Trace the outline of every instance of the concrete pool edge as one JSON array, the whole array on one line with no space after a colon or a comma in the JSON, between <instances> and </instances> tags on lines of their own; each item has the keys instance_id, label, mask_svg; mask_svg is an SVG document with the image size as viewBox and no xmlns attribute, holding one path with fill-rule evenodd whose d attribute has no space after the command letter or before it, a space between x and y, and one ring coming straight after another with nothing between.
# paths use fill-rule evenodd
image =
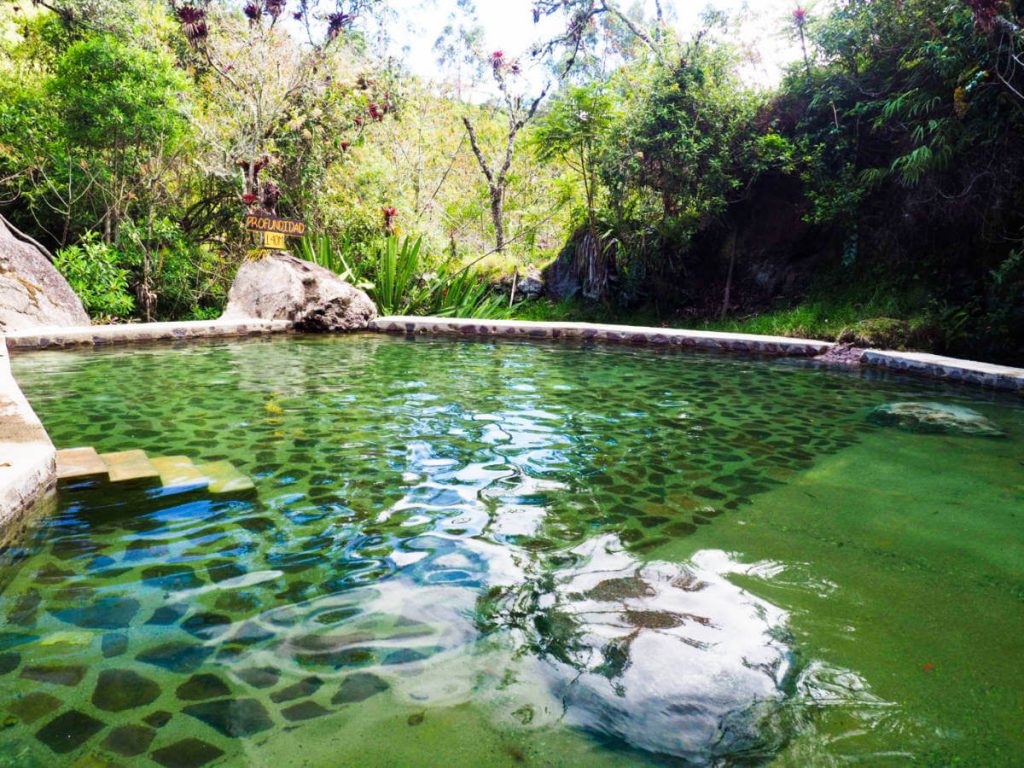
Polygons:
<instances>
[{"instance_id":1,"label":"concrete pool edge","mask_svg":"<svg viewBox=\"0 0 1024 768\"><path fill-rule=\"evenodd\" d=\"M293 324L285 320L246 319L242 320L221 320L123 324L74 327L35 328L6 334L6 345L8 350L34 350L154 341L184 341L193 339L227 337L242 337L283 333L293 330Z\"/></svg>"},{"instance_id":2,"label":"concrete pool edge","mask_svg":"<svg viewBox=\"0 0 1024 768\"><path fill-rule=\"evenodd\" d=\"M577 322L553 322L400 316L385 316L370 322L369 330L388 333L509 337L531 339L574 339L657 346L674 346L702 350L715 350L752 353L768 355L813 357L825 353L836 345L825 341L734 333Z\"/></svg>"},{"instance_id":3,"label":"concrete pool edge","mask_svg":"<svg viewBox=\"0 0 1024 768\"><path fill-rule=\"evenodd\" d=\"M14 527L56 485L55 448L46 431L12 375L7 347L0 344L0 533Z\"/></svg>"}]
</instances>

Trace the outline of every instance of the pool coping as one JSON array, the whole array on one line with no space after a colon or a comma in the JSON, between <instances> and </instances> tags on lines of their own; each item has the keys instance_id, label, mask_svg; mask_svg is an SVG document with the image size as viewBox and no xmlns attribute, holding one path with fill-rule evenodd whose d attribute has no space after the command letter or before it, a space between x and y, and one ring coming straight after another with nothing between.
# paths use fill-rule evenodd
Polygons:
<instances>
[{"instance_id":1,"label":"pool coping","mask_svg":"<svg viewBox=\"0 0 1024 768\"><path fill-rule=\"evenodd\" d=\"M242 320L219 320L121 324L72 327L42 327L8 333L5 337L8 350L34 350L158 341L184 341L201 338L240 337L284 333L293 330L293 323L285 320L246 319Z\"/></svg>"},{"instance_id":2,"label":"pool coping","mask_svg":"<svg viewBox=\"0 0 1024 768\"><path fill-rule=\"evenodd\" d=\"M56 485L55 446L14 378L6 345L0 344L0 533L16 526L41 499L54 490Z\"/></svg>"},{"instance_id":3,"label":"pool coping","mask_svg":"<svg viewBox=\"0 0 1024 768\"><path fill-rule=\"evenodd\" d=\"M55 447L11 373L9 352L148 342L186 341L205 338L250 337L295 331L292 322L245 319L31 329L7 334L0 346L0 533L22 518L56 486ZM366 331L391 334L593 341L763 355L814 358L836 347L834 343L818 340L721 332L592 323L467 319L409 316L387 316L371 321ZM1024 395L1024 369L1014 368L923 353L868 350L860 357L862 366L890 369L936 379L1015 392Z\"/></svg>"},{"instance_id":4,"label":"pool coping","mask_svg":"<svg viewBox=\"0 0 1024 768\"><path fill-rule=\"evenodd\" d=\"M534 339L573 339L644 345L675 346L701 350L717 350L779 356L797 356L810 357L825 353L836 345L824 341L773 336L667 328L576 322L554 322L402 316L385 316L370 322L370 330L388 333L477 336L495 336Z\"/></svg>"}]
</instances>

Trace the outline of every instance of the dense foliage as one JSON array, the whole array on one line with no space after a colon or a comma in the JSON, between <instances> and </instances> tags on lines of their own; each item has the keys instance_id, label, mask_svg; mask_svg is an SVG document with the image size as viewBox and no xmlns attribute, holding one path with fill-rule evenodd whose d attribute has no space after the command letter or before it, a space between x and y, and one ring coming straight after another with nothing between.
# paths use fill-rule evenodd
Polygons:
<instances>
[{"instance_id":1,"label":"dense foliage","mask_svg":"<svg viewBox=\"0 0 1024 768\"><path fill-rule=\"evenodd\" d=\"M479 49L480 31L464 18L453 18L437 48L445 79L424 83L374 45L390 24L383 2L235 4L210 0L165 5L144 0L67 1L25 8L7 1L0 16L0 213L58 253L56 261L97 317L205 317L218 313L237 264L257 251L239 224L244 211L264 210L306 218L316 236L299 250L367 287L385 310L477 315L511 311L492 283L556 258L591 281L598 304L516 305L521 315L635 316L658 321L837 336L868 343L882 326L886 342L1020 362L1024 357L1024 48L1019 5L1005 0L841 0L829 10L794 9L786 30L799 52L782 81L770 90L745 85L743 50L731 20L710 11L697 33L680 39L661 16L605 0L543 0L523 12L561 27L524 56Z\"/></svg>"}]
</instances>

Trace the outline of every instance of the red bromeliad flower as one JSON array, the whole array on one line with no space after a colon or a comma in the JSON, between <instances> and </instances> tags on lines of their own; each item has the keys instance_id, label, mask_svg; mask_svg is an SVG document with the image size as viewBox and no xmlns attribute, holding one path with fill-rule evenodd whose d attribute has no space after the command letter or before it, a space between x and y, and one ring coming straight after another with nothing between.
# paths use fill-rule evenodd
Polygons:
<instances>
[{"instance_id":1,"label":"red bromeliad flower","mask_svg":"<svg viewBox=\"0 0 1024 768\"><path fill-rule=\"evenodd\" d=\"M351 15L340 12L336 12L328 15L328 38L332 40L336 39L344 29L350 26L354 19Z\"/></svg>"},{"instance_id":2,"label":"red bromeliad flower","mask_svg":"<svg viewBox=\"0 0 1024 768\"><path fill-rule=\"evenodd\" d=\"M503 65L504 61L504 52L500 50L492 52L490 59L492 67L496 70L500 69Z\"/></svg>"},{"instance_id":3,"label":"red bromeliad flower","mask_svg":"<svg viewBox=\"0 0 1024 768\"><path fill-rule=\"evenodd\" d=\"M398 216L398 212L396 208L392 206L388 206L381 209L384 216L384 227L387 232L392 233L395 227L395 220Z\"/></svg>"},{"instance_id":4,"label":"red bromeliad flower","mask_svg":"<svg viewBox=\"0 0 1024 768\"><path fill-rule=\"evenodd\" d=\"M351 146L351 142L345 140L340 142L340 146L343 152L347 152L348 150Z\"/></svg>"},{"instance_id":5,"label":"red bromeliad flower","mask_svg":"<svg viewBox=\"0 0 1024 768\"><path fill-rule=\"evenodd\" d=\"M248 18L251 24L258 22L262 14L261 8L255 2L249 2L244 6L243 11L244 15Z\"/></svg>"},{"instance_id":6,"label":"red bromeliad flower","mask_svg":"<svg viewBox=\"0 0 1024 768\"><path fill-rule=\"evenodd\" d=\"M194 46L207 37L208 29L205 19L205 10L191 5L185 5L175 8L175 14L188 41Z\"/></svg>"},{"instance_id":7,"label":"red bromeliad flower","mask_svg":"<svg viewBox=\"0 0 1024 768\"><path fill-rule=\"evenodd\" d=\"M263 205L266 210L271 212L275 211L278 202L281 195L280 187L276 183L269 181L264 185L263 196Z\"/></svg>"},{"instance_id":8,"label":"red bromeliad flower","mask_svg":"<svg viewBox=\"0 0 1024 768\"><path fill-rule=\"evenodd\" d=\"M275 19L279 17L284 12L286 4L286 0L265 0L265 6L266 13Z\"/></svg>"},{"instance_id":9,"label":"red bromeliad flower","mask_svg":"<svg viewBox=\"0 0 1024 768\"><path fill-rule=\"evenodd\" d=\"M258 195L250 193L242 194L242 200L247 206L251 206L255 204L259 199Z\"/></svg>"},{"instance_id":10,"label":"red bromeliad flower","mask_svg":"<svg viewBox=\"0 0 1024 768\"><path fill-rule=\"evenodd\" d=\"M808 15L808 11L801 7L796 7L793 12L793 20L798 28L803 28L806 23Z\"/></svg>"}]
</instances>

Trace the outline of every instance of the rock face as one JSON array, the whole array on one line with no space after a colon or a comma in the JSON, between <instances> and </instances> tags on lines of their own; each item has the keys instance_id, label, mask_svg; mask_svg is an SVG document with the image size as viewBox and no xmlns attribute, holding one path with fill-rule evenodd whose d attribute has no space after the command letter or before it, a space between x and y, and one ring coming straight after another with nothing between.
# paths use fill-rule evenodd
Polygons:
<instances>
[{"instance_id":1,"label":"rock face","mask_svg":"<svg viewBox=\"0 0 1024 768\"><path fill-rule=\"evenodd\" d=\"M301 330L326 332L364 329L377 315L376 307L367 295L344 281L330 270L284 253L269 255L241 266L229 293L229 303L222 319L246 319L289 320Z\"/></svg>"},{"instance_id":2,"label":"rock face","mask_svg":"<svg viewBox=\"0 0 1024 768\"><path fill-rule=\"evenodd\" d=\"M0 333L50 326L87 326L91 322L80 300L63 277L54 267L41 249L16 237L4 219L0 216Z\"/></svg>"},{"instance_id":3,"label":"rock face","mask_svg":"<svg viewBox=\"0 0 1024 768\"><path fill-rule=\"evenodd\" d=\"M582 229L575 233L557 258L544 269L542 278L548 296L559 301L573 298L578 295L590 300L600 300L607 297L617 279L617 273L614 254L607 249L588 230Z\"/></svg>"},{"instance_id":4,"label":"rock face","mask_svg":"<svg viewBox=\"0 0 1024 768\"><path fill-rule=\"evenodd\" d=\"M869 422L882 426L890 426L912 432L930 434L961 434L991 437L1005 437L1005 432L982 415L970 409L959 406L930 402L900 402L882 405L871 411L868 416Z\"/></svg>"}]
</instances>

